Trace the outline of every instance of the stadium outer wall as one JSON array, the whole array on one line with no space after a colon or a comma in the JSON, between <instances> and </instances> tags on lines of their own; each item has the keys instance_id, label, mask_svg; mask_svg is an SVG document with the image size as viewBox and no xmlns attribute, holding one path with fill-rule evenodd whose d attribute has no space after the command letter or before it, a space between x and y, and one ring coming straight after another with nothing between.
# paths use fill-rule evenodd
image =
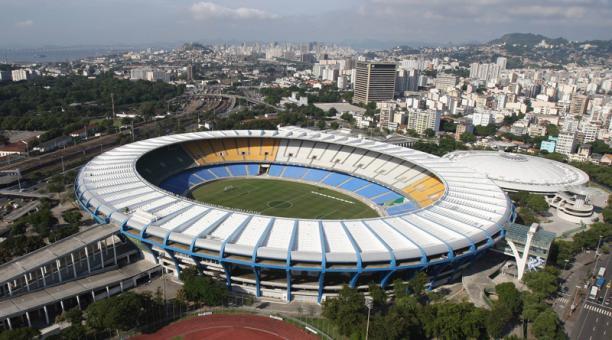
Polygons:
<instances>
[{"instance_id":1,"label":"stadium outer wall","mask_svg":"<svg viewBox=\"0 0 612 340\"><path fill-rule=\"evenodd\" d=\"M148 234L146 226L139 231L128 225L129 218L119 218L124 222L117 223L112 214L123 215L119 212L103 213L100 205L93 203L91 197L85 198L85 191L80 190L83 183L78 178L85 175L81 172L77 178L76 191L79 203L83 209L87 211L100 223L115 223L120 225L122 233L142 250L146 259L160 264L169 272L178 275L182 268L194 266L205 274L224 280L228 288L237 292L241 292L288 301L295 300L314 302L321 302L325 297L335 295L345 283L362 291L367 291L368 285L373 282L379 284L386 289L390 288L392 281L396 279L409 280L416 272L423 271L430 277L429 287L434 287L459 278L462 271L474 260L483 254L505 235L503 227L499 225L499 231L478 244L474 243L464 250L460 251L449 246L447 252L438 256L428 256L420 246L421 256L411 261L404 261L393 257L392 249L389 249L390 261L370 262L363 261L358 255L355 263L328 263L325 256L327 248L321 230L321 247L323 254L320 262L294 261L289 250L286 261L275 261L258 257L256 250L251 257L239 256L224 251L228 243L225 239L218 252L195 248L195 239L189 248L171 240L169 232L164 238ZM509 218L509 214L504 214L503 224ZM296 236L292 235L292 244ZM351 240L356 249L355 241ZM322 230L321 222L318 227Z\"/></svg>"}]
</instances>

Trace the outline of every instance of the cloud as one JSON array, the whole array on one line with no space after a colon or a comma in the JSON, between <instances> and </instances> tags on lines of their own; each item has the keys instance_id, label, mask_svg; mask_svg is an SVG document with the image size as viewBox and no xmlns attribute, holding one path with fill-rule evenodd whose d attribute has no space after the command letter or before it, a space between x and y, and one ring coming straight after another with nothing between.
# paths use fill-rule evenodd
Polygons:
<instances>
[{"instance_id":1,"label":"cloud","mask_svg":"<svg viewBox=\"0 0 612 340\"><path fill-rule=\"evenodd\" d=\"M225 18L234 19L256 19L260 20L265 19L273 19L278 17L278 15L254 8L238 7L240 8L231 8L223 6L210 2L199 2L194 4L190 7L190 11L193 17L198 20Z\"/></svg>"},{"instance_id":2,"label":"cloud","mask_svg":"<svg viewBox=\"0 0 612 340\"><path fill-rule=\"evenodd\" d=\"M21 28L31 27L34 23L32 20L24 20L15 23L15 26Z\"/></svg>"}]
</instances>

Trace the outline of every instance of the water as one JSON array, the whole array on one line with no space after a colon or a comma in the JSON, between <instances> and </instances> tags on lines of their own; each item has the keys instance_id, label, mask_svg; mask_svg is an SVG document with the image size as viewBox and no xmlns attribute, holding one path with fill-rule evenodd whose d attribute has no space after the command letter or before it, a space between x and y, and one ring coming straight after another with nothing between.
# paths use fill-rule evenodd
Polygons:
<instances>
[{"instance_id":1,"label":"water","mask_svg":"<svg viewBox=\"0 0 612 340\"><path fill-rule=\"evenodd\" d=\"M102 56L113 54L122 53L130 49L126 47L72 47L68 48L60 47L49 47L47 48L16 48L14 49L0 48L0 63L4 62L11 63L39 63L62 62L78 60L84 58Z\"/></svg>"}]
</instances>

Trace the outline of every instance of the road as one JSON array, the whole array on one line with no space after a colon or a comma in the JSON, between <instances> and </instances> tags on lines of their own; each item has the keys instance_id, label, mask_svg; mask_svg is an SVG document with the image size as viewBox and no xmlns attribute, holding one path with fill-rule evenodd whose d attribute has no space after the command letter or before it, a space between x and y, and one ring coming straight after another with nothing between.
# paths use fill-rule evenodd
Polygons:
<instances>
[{"instance_id":1,"label":"road","mask_svg":"<svg viewBox=\"0 0 612 340\"><path fill-rule=\"evenodd\" d=\"M606 304L606 300L612 297L612 290L604 286L598 295L598 298L603 297L603 299L595 300L588 298L588 292L590 292L590 286L587 292L587 296L582 304L579 316L574 328L571 338L578 340L607 340L612 338L612 304ZM612 256L602 257L602 259L595 268L596 273L601 266L606 267L606 286L612 278L612 268L610 265L612 262Z\"/></svg>"}]
</instances>

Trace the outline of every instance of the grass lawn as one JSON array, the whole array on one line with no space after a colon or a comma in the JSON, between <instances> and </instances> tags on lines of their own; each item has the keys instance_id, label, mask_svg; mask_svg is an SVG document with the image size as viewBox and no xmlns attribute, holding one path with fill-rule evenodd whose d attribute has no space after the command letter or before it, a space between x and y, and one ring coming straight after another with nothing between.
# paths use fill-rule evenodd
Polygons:
<instances>
[{"instance_id":1,"label":"grass lawn","mask_svg":"<svg viewBox=\"0 0 612 340\"><path fill-rule=\"evenodd\" d=\"M214 204L225 207L246 210L264 215L283 217L289 217L315 219L345 219L370 218L379 216L377 212L359 200L334 190L303 183L269 179L243 179L227 179L215 181L196 188L191 194L193 198L201 202Z\"/></svg>"}]
</instances>

